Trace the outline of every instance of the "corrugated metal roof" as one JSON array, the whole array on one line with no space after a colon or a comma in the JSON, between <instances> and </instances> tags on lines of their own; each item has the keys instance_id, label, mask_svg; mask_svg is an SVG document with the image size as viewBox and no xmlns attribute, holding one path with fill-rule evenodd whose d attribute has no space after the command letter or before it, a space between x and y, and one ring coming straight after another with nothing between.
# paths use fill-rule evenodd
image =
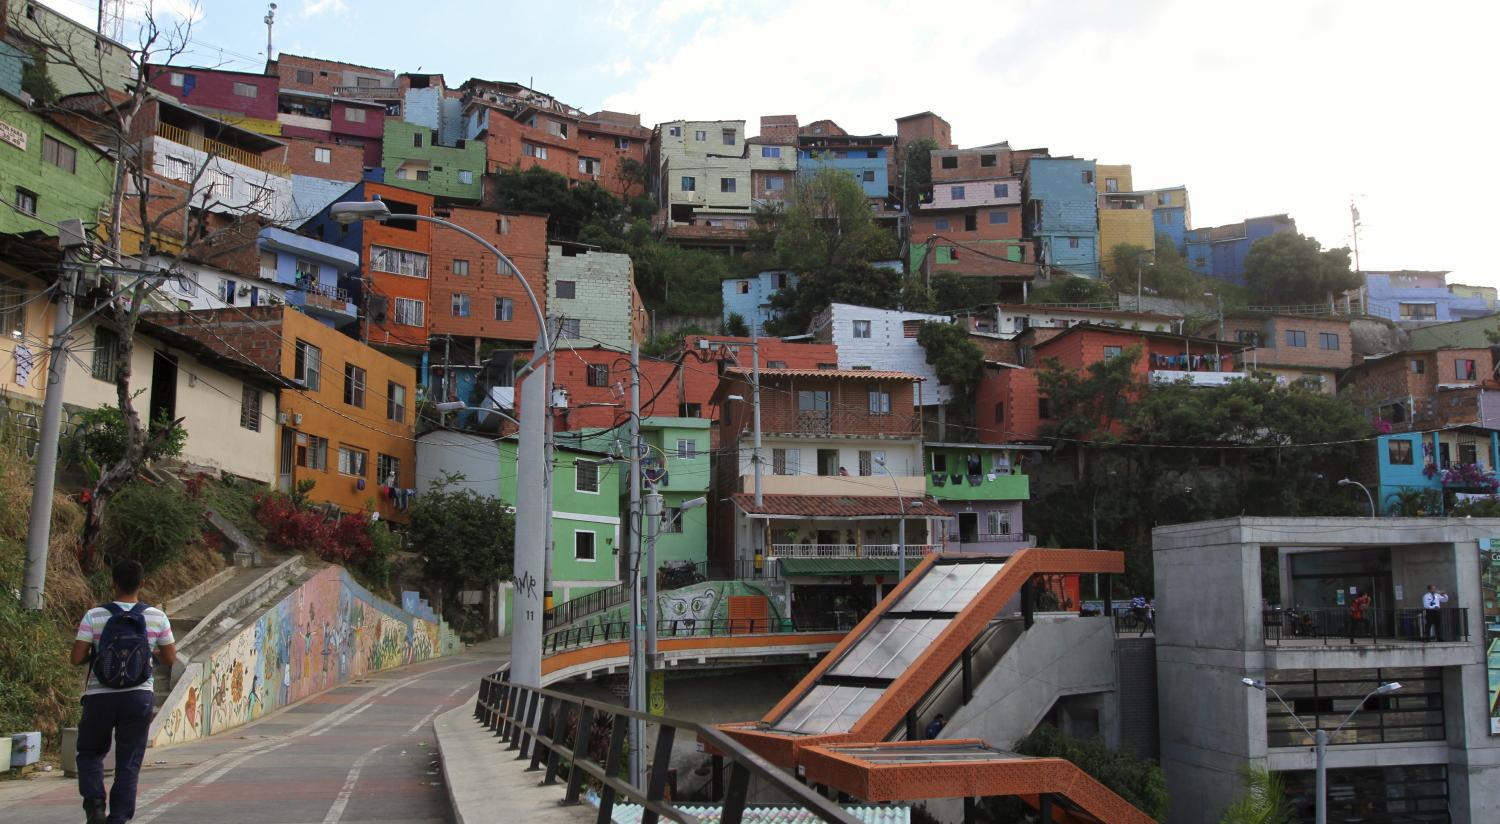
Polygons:
<instances>
[{"instance_id":1,"label":"corrugated metal roof","mask_svg":"<svg viewBox=\"0 0 1500 824\"><path fill-rule=\"evenodd\" d=\"M761 368L760 373L762 377L816 377L921 381L921 376L895 371L820 369L790 368L773 369ZM753 370L741 367L726 368L725 372L748 376Z\"/></svg>"},{"instance_id":2,"label":"corrugated metal roof","mask_svg":"<svg viewBox=\"0 0 1500 824\"><path fill-rule=\"evenodd\" d=\"M934 499L926 496L903 496L900 500L895 496L808 495L776 493L762 495L762 506L755 506L753 493L734 493L731 497L735 504L747 514L755 515L823 517L894 517L934 517L946 515L940 503Z\"/></svg>"},{"instance_id":3,"label":"corrugated metal roof","mask_svg":"<svg viewBox=\"0 0 1500 824\"><path fill-rule=\"evenodd\" d=\"M799 808L774 806L746 807L742 821L746 824L818 824L822 820L810 812ZM910 807L896 805L851 805L843 808L864 824L911 824ZM616 824L640 824L643 816L643 808L633 804L617 804L613 807L611 820ZM722 807L698 806L686 806L679 809L707 824L718 824L722 816Z\"/></svg>"}]
</instances>

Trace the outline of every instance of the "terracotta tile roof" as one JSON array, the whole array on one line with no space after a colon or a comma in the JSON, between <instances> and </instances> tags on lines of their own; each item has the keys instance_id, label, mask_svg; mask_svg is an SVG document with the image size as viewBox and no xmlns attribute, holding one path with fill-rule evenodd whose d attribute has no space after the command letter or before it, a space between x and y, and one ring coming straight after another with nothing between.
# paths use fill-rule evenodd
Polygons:
<instances>
[{"instance_id":1,"label":"terracotta tile roof","mask_svg":"<svg viewBox=\"0 0 1500 824\"><path fill-rule=\"evenodd\" d=\"M734 493L731 497L736 506L747 514L841 518L878 517L900 517L903 513L902 505L894 495L883 496L879 495L861 496L835 495L763 494L761 507L755 507L753 493ZM945 512L939 502L929 496L905 496L905 514L910 517L931 517L944 516Z\"/></svg>"},{"instance_id":2,"label":"terracotta tile roof","mask_svg":"<svg viewBox=\"0 0 1500 824\"><path fill-rule=\"evenodd\" d=\"M761 368L760 373L762 377L821 377L838 378L921 381L920 377L912 374L896 371L856 370L789 368L773 369ZM750 376L753 370L740 367L726 368L725 372L745 376Z\"/></svg>"}]
</instances>

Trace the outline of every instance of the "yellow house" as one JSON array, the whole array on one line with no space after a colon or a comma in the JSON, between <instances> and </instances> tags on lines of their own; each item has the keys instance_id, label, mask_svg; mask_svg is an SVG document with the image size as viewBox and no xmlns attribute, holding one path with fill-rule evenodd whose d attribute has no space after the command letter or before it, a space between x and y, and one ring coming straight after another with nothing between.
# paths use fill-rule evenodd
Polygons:
<instances>
[{"instance_id":1,"label":"yellow house","mask_svg":"<svg viewBox=\"0 0 1500 824\"><path fill-rule=\"evenodd\" d=\"M47 367L47 351L53 324L53 311L50 299L41 297L45 285L40 279L0 262L0 393L40 404L45 394Z\"/></svg>"}]
</instances>

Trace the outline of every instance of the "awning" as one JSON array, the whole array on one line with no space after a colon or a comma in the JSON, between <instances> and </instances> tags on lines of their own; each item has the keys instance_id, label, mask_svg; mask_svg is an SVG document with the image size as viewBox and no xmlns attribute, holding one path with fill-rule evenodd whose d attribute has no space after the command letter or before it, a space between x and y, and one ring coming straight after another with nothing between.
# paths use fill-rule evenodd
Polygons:
<instances>
[{"instance_id":1,"label":"awning","mask_svg":"<svg viewBox=\"0 0 1500 824\"><path fill-rule=\"evenodd\" d=\"M898 558L782 558L776 560L782 576L842 576L874 574L895 576L898 571ZM924 557L913 552L907 559L907 572L911 572Z\"/></svg>"}]
</instances>

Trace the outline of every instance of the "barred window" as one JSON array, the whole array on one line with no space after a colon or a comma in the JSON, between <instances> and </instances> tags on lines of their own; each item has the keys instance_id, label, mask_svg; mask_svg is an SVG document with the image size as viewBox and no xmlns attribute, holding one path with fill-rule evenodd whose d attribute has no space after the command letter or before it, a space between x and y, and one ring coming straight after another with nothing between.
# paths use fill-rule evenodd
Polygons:
<instances>
[{"instance_id":1,"label":"barred window","mask_svg":"<svg viewBox=\"0 0 1500 824\"><path fill-rule=\"evenodd\" d=\"M247 384L242 387L242 396L240 426L251 431L260 431L261 402L261 393L258 388Z\"/></svg>"}]
</instances>

